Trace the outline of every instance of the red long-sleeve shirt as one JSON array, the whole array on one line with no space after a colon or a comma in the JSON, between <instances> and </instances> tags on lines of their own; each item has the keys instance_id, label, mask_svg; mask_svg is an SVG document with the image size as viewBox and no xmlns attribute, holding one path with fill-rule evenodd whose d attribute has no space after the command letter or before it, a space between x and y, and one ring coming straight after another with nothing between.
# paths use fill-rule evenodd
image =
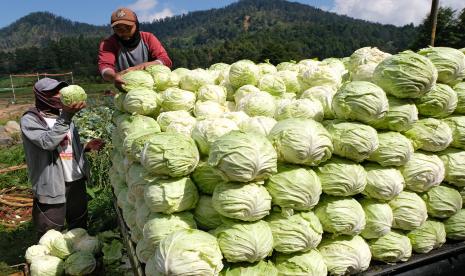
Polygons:
<instances>
[{"instance_id":1,"label":"red long-sleeve shirt","mask_svg":"<svg viewBox=\"0 0 465 276\"><path fill-rule=\"evenodd\" d=\"M100 73L103 75L104 71L111 69L117 72L122 71L130 67L146 62L158 60L166 66L170 67L172 66L172 62L168 55L168 54L160 42L152 33L144 32L140 32L141 37L141 41L136 48L130 50L121 45L116 38L116 35L113 35L104 40L100 44L98 58L98 65Z\"/></svg>"}]
</instances>

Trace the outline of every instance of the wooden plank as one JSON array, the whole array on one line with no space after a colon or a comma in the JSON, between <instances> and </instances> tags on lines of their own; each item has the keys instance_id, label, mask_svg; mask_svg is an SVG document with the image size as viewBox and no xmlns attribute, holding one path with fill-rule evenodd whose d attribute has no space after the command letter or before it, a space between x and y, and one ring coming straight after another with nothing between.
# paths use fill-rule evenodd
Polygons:
<instances>
[{"instance_id":1,"label":"wooden plank","mask_svg":"<svg viewBox=\"0 0 465 276\"><path fill-rule=\"evenodd\" d=\"M6 173L9 172L18 170L22 169L27 168L27 165L25 164L21 164L23 165L12 166L7 168L1 169L0 170L0 174Z\"/></svg>"}]
</instances>

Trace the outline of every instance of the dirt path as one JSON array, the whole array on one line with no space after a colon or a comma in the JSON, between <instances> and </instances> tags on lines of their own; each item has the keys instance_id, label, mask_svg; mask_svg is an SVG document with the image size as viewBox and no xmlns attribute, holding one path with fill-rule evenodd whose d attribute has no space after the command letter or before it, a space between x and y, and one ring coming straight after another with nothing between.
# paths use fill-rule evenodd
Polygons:
<instances>
[{"instance_id":1,"label":"dirt path","mask_svg":"<svg viewBox=\"0 0 465 276\"><path fill-rule=\"evenodd\" d=\"M29 108L33 106L33 104L22 104L8 105L6 102L0 101L0 121L15 120L22 116L23 113Z\"/></svg>"}]
</instances>

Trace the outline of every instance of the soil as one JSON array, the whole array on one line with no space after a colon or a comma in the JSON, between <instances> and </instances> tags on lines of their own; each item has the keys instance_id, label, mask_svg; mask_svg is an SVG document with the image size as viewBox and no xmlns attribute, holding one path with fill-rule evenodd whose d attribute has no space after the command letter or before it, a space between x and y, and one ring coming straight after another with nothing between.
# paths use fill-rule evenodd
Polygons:
<instances>
[{"instance_id":1,"label":"soil","mask_svg":"<svg viewBox=\"0 0 465 276\"><path fill-rule=\"evenodd\" d=\"M19 119L26 110L33 106L33 104L32 103L28 104L10 104L5 100L0 100L0 121L17 120Z\"/></svg>"}]
</instances>

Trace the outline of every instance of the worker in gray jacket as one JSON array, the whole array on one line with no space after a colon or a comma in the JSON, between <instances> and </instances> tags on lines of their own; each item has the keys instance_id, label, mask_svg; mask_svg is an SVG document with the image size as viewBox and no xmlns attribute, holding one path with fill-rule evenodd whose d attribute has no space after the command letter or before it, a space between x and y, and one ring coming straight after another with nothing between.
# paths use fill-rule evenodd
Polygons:
<instances>
[{"instance_id":1,"label":"worker in gray jacket","mask_svg":"<svg viewBox=\"0 0 465 276\"><path fill-rule=\"evenodd\" d=\"M81 102L66 106L61 103L59 90L69 84L48 78L43 78L36 82L33 89L35 97L35 106L24 113L21 119L21 130L29 177L34 195L32 216L39 238L48 230L53 229L62 231L66 222L69 229L78 228L87 228L87 198L85 182L89 177L89 171L84 154L85 150L99 150L103 145L103 140L95 139L83 146L80 142L79 134L72 121L72 117L79 111L86 107L86 102Z\"/></svg>"}]
</instances>

